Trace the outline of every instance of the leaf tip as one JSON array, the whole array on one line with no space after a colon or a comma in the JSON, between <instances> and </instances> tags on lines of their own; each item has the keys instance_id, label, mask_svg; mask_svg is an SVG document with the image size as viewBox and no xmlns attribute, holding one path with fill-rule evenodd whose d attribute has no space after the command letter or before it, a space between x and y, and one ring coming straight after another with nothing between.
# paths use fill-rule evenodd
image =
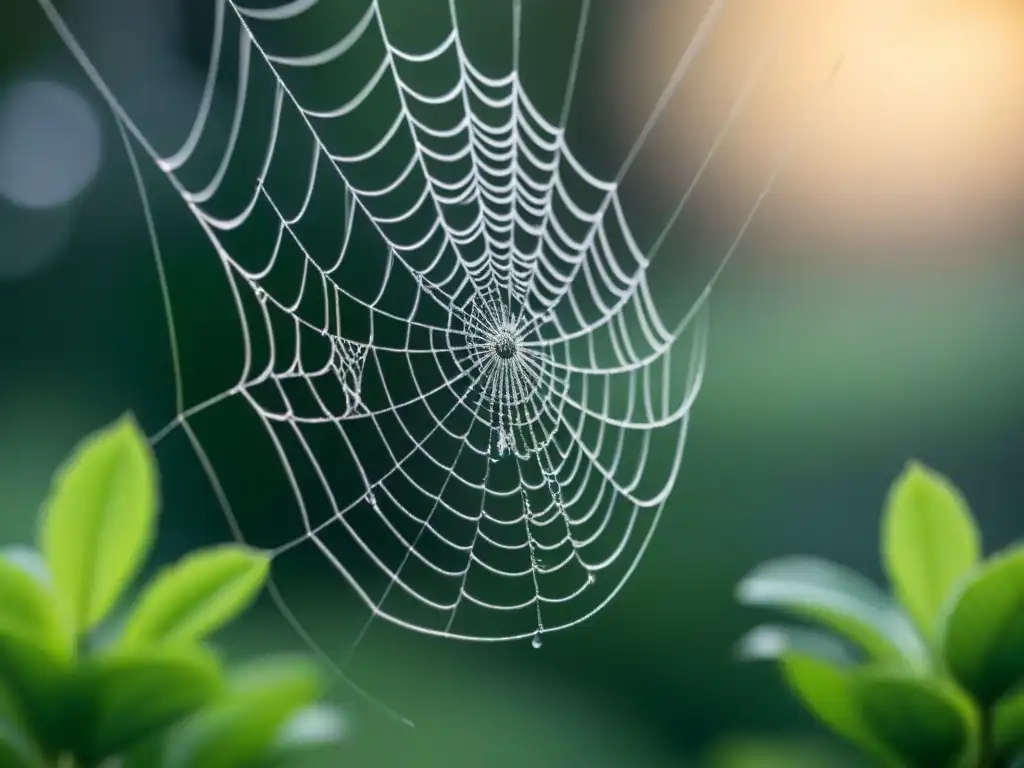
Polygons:
<instances>
[{"instance_id":1,"label":"leaf tip","mask_svg":"<svg viewBox=\"0 0 1024 768\"><path fill-rule=\"evenodd\" d=\"M891 485L888 494L888 503L885 508L891 514L897 506L894 502L903 495L929 489L937 485L948 485L946 478L930 467L917 459L909 459Z\"/></svg>"},{"instance_id":2,"label":"leaf tip","mask_svg":"<svg viewBox=\"0 0 1024 768\"><path fill-rule=\"evenodd\" d=\"M735 645L735 654L738 661L743 662L751 662L781 659L791 646L785 633L780 628L765 625L755 628L742 637Z\"/></svg>"}]
</instances>

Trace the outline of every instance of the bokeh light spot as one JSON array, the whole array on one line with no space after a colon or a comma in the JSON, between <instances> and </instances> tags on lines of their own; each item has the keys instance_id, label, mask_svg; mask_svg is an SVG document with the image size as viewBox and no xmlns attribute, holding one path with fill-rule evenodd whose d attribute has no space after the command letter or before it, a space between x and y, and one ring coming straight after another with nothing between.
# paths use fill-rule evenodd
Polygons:
<instances>
[{"instance_id":1,"label":"bokeh light spot","mask_svg":"<svg viewBox=\"0 0 1024 768\"><path fill-rule=\"evenodd\" d=\"M693 166L702 159L772 28L782 26L781 48L758 83L756 93L707 173L721 214L730 221L746 211L801 116L813 107L813 123L761 213L778 247L759 247L759 253L804 251L815 259L879 254L904 261L913 254L975 259L982 243L997 242L1015 229L1024 195L1024 4L1013 0L923 2L916 0L781 0L777 3L740 3L725 11L665 119L668 127L657 135L659 165L651 171L667 188L692 175ZM651 92L647 75L674 57L704 4L659 2L631 17L620 54L618 93L627 137ZM822 100L822 86L840 53L847 54L838 78Z\"/></svg>"},{"instance_id":2,"label":"bokeh light spot","mask_svg":"<svg viewBox=\"0 0 1024 768\"><path fill-rule=\"evenodd\" d=\"M42 80L22 80L10 86L0 99L0 195L15 206L32 209L43 209L65 205L81 194L95 176L100 163L101 135L97 116L91 105L75 91L60 83Z\"/></svg>"}]
</instances>

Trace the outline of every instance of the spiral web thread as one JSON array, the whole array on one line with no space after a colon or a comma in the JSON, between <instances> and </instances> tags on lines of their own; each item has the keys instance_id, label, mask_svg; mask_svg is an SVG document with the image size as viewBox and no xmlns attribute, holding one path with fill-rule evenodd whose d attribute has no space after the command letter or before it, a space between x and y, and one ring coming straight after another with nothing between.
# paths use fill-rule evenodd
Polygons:
<instances>
[{"instance_id":1,"label":"spiral web thread","mask_svg":"<svg viewBox=\"0 0 1024 768\"><path fill-rule=\"evenodd\" d=\"M679 473L690 413L701 383L706 351L708 294L796 143L798 128L699 301L673 328L662 321L648 288L648 266L752 91L778 40L770 38L687 191L653 247L644 252L635 242L618 196L620 184L674 90L706 41L725 3L712 1L617 177L605 181L588 172L566 144L566 129L590 3L583 0L560 118L552 123L533 104L520 79L520 2L512 2L513 63L509 72L494 78L476 68L463 47L455 1L448 0L452 31L433 49L415 53L394 46L376 0L327 46L304 54L278 53L261 43L261 31L313 17L324 3L303 0L261 10L218 0L209 70L192 130L178 151L161 156L137 127L48 0L39 0L58 32L115 113L139 186L161 277L175 357L177 417L154 441L179 428L187 434L236 530L228 499L190 422L221 401L242 399L259 419L290 484L302 532L273 546L274 555L311 543L378 617L416 631L469 640L534 639L588 619L615 597L640 561ZM152 216L134 149L137 145L160 169L209 238L235 302L246 355L236 385L210 399L189 405L184 397L170 302ZM302 97L292 79L344 65L356 50L376 52L378 63L349 95L327 106ZM213 173L200 183L186 182L190 164L198 161L217 88L235 88L234 115ZM288 120L310 147L303 194L289 203L275 192L279 135ZM339 245L332 253L312 253L304 244L301 226L311 207L326 200L339 222ZM259 219L274 222L267 253L256 264L232 242ZM345 146L349 123L371 108L388 116L365 146ZM450 89L424 93L411 83L417 68L447 65ZM265 139L259 164L239 162L236 147L261 127ZM235 84L219 83L231 40L237 47ZM249 199L225 202L228 178L244 177ZM375 253L347 247L357 231L372 234L381 245ZM258 79L267 82L273 103L260 115L253 104ZM672 364L677 345L688 344L681 364ZM339 475L359 478L359 486L335 482ZM276 279L289 268L298 281Z\"/></svg>"}]
</instances>

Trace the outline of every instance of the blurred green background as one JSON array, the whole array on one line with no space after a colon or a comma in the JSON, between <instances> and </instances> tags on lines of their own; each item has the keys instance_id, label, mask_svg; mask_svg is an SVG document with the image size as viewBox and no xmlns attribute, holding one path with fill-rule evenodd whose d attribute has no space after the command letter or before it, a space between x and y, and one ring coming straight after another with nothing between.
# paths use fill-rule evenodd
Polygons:
<instances>
[{"instance_id":1,"label":"blurred green background","mask_svg":"<svg viewBox=\"0 0 1024 768\"><path fill-rule=\"evenodd\" d=\"M759 618L733 605L732 585L759 560L788 553L814 552L880 578L876 534L882 494L908 457L917 457L955 479L972 502L991 551L1020 536L1023 483L1020 467L1024 357L1024 273L1018 253L1024 236L1014 217L989 223L980 245L971 232L943 243L946 259L927 258L936 241L925 237L802 238L790 219L774 219L770 207L715 289L708 374L695 409L682 474L647 556L618 598L590 622L547 637L544 645L464 645L374 625L347 668L360 687L417 724L413 730L396 723L342 683L331 692L352 714L352 736L340 764L356 766L684 766L724 740L739 755L748 733L785 741L818 734L771 669L736 665L733 642ZM173 375L159 287L137 192L114 123L33 0L14 0L0 29L0 369L0 539L24 541L55 466L84 434L132 408L152 434L174 415ZM200 3L67 0L59 5L121 99L160 148L172 148L191 124L208 59L213 10ZM144 169L170 278L190 391L217 391L237 366L229 345L237 344L215 255L180 201L150 165ZM635 94L617 75L631 18L673 3L595 2L569 127L570 142L602 173L613 174L642 122L630 113ZM726 173L681 221L660 258L657 298L680 316L746 215L722 202ZM158 446L165 492L160 560L231 534L187 441L178 431ZM580 4L561 2L524 4L523 75L526 89L555 116ZM296 517L262 481L266 461L224 421L200 433L219 470L236 480L230 500L245 529L272 534L276 519ZM340 581L322 579L323 565L310 556L281 575L306 629L336 659L366 616ZM690 179L658 159L659 142L624 187L627 207L648 243ZM499 72L510 45L510 1L462 2L467 50ZM405 47L425 49L443 37L448 7L439 0L387 0L383 12ZM241 654L305 646L268 599L225 642ZM692 35L695 3L686 6L662 82ZM1011 206L1024 202L1022 169L1009 166L1005 185ZM79 101L30 90L40 80L72 88ZM312 96L366 82L357 66L350 82L318 82ZM335 2L340 19L355 18L365 2ZM323 244L331 243L338 221L323 220ZM227 122L229 100L214 105L214 119ZM300 51L306 39L298 34L280 43ZM309 160L296 145L296 169Z\"/></svg>"}]
</instances>

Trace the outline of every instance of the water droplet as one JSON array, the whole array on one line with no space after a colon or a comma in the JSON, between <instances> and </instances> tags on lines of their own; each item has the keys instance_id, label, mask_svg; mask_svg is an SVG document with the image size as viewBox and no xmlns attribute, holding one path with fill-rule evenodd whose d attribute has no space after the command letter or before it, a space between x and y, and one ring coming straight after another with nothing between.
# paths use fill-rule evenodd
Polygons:
<instances>
[{"instance_id":1,"label":"water droplet","mask_svg":"<svg viewBox=\"0 0 1024 768\"><path fill-rule=\"evenodd\" d=\"M257 300L261 303L265 303L267 299L267 294L266 290L260 287L255 288L255 293Z\"/></svg>"},{"instance_id":2,"label":"water droplet","mask_svg":"<svg viewBox=\"0 0 1024 768\"><path fill-rule=\"evenodd\" d=\"M595 575L591 572L588 571L587 578L586 582L588 586L595 584L596 579Z\"/></svg>"},{"instance_id":3,"label":"water droplet","mask_svg":"<svg viewBox=\"0 0 1024 768\"><path fill-rule=\"evenodd\" d=\"M534 634L532 639L531 644L534 649L540 649L543 644L543 640L541 636L540 631Z\"/></svg>"},{"instance_id":4,"label":"water droplet","mask_svg":"<svg viewBox=\"0 0 1024 768\"><path fill-rule=\"evenodd\" d=\"M375 509L377 508L377 501L375 496L372 491L368 491L365 497L368 504Z\"/></svg>"}]
</instances>

